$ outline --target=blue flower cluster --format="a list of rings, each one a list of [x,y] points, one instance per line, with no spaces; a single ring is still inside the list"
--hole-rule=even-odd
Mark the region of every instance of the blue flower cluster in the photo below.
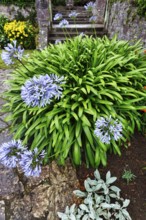
[[[97,21],[97,16],[92,16],[89,18],[89,22],[94,23]]]
[[[54,20],[54,21],[61,20],[63,16],[61,13],[57,13],[56,15],[55,13]]]
[[[9,168],[15,168],[18,166],[20,166],[25,175],[28,177],[30,176],[37,177],[39,176],[41,172],[41,166],[43,157],[44,159],[45,153],[43,150],[39,155],[38,149],[36,148],[32,151],[28,150],[27,148],[23,146],[20,140],[13,140],[7,143],[3,143],[0,148],[0,163],[6,167]]]
[[[30,150],[24,151],[24,152],[21,156],[21,160],[19,161],[19,165],[20,165],[22,170],[26,176],[30,176],[37,177],[41,174],[41,162],[45,155],[45,151],[42,151],[42,152],[40,155],[37,148],[36,148],[32,151],[28,151]]]
[[[96,122],[95,125],[95,132],[94,130],[95,135],[99,138],[101,142],[107,144],[111,144],[109,143],[113,140],[117,141],[118,140],[122,137],[122,123],[118,122],[118,120],[114,120],[110,115],[109,118],[100,117]]]
[[[38,77],[35,76],[31,79],[26,81],[24,85],[24,86],[21,87],[21,97],[24,102],[29,106],[33,106],[32,107],[36,106],[43,107],[50,103],[52,100],[52,98],[60,98],[62,94],[62,89],[60,85],[63,83],[64,77],[58,77],[58,76],[54,74],[49,75],[45,74],[47,75],[41,75]]]
[[[1,57],[5,64],[8,65],[12,64],[14,63],[14,59],[21,60],[23,55],[24,49],[21,49],[21,46],[18,46],[17,48],[17,41],[15,40],[11,42],[13,43],[11,45],[10,43],[6,46],[8,47],[4,47],[5,51],[2,51]]]
[[[95,3],[91,1],[85,5],[84,8],[88,11],[90,11],[88,12],[92,11],[93,7],[95,7]]]
[[[68,16],[73,19],[75,19],[78,15],[80,13],[75,12],[77,11],[73,11],[71,12],[70,12]]]
[[[60,21],[59,23],[59,27],[64,28],[68,25],[69,25],[68,19],[67,21],[66,19],[60,20],[64,17],[63,16],[61,13],[57,13],[57,15],[56,13],[53,19],[56,21]],[[84,6],[85,10],[88,10],[86,11],[91,12],[93,8],[93,7],[97,6],[94,4],[96,3],[91,1],[85,5]],[[68,16],[71,18],[75,21],[76,17],[80,14],[75,11],[71,11]],[[97,21],[97,16],[92,16],[89,20],[89,22],[94,23]],[[59,43],[60,42],[59,38],[58,40],[56,40],[55,44]]]
[[[56,41],[55,39],[55,44],[60,44],[61,42],[60,38],[59,40],[58,38]]]
[[[63,28],[67,26],[69,23],[66,19],[63,19],[61,22],[60,20],[59,27]]]

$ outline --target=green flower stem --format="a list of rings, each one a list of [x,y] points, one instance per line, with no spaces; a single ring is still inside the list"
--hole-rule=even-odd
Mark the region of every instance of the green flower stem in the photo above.
[[[76,26],[76,18],[72,19],[74,20],[74,23],[77,35],[79,34]]]
[[[63,29],[65,35],[66,41],[69,36],[70,39],[70,35],[65,27]]]
[[[21,60],[17,58],[17,59],[22,65],[26,70],[30,72],[30,71],[24,64]]]

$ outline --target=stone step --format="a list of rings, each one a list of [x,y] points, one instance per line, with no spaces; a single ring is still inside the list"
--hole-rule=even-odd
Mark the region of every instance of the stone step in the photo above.
[[[93,15],[89,16],[85,14],[79,14],[76,18],[75,20],[79,20],[87,18],[85,19],[88,19]],[[74,20],[68,16],[70,15],[68,14],[64,14],[62,17],[63,20],[64,18],[66,19],[70,19]],[[55,13],[52,17],[54,18],[55,17]]]
[[[93,15],[91,14],[81,13],[77,15],[76,20],[87,18],[87,19],[91,17]],[[71,13],[61,13],[64,20],[64,18],[68,19],[66,18],[70,19],[69,14]],[[53,13],[52,17],[54,18],[54,16],[58,13]]]
[[[53,12],[54,10],[59,12],[62,11],[74,11],[72,10],[76,11],[74,10],[78,11],[82,11],[82,10],[86,11],[84,7],[85,6],[73,6],[70,10],[68,7],[62,6],[58,6],[54,7],[53,5],[52,10],[53,8]]]
[[[66,36],[65,35],[69,36],[67,37],[71,36],[69,37],[76,36],[81,34],[85,34],[89,36],[91,35],[94,36],[102,36],[108,33],[107,32],[106,30],[101,31],[93,31],[95,30],[87,31],[83,31],[85,32],[79,31],[80,32],[70,30],[70,32],[66,32],[68,33],[61,31],[63,32],[59,31],[53,31],[49,33],[49,39],[52,38],[58,38],[56,39],[60,38],[59,39]],[[94,33],[96,32],[96,34]]]
[[[55,21],[53,20],[52,30],[49,34],[49,42],[53,43],[57,40],[59,39],[59,40],[63,41],[67,38],[65,37],[71,38],[83,33],[89,36],[97,37],[102,37],[103,35],[107,35],[107,31],[105,30],[103,21],[98,21],[94,24],[92,24],[89,22],[89,18],[93,15],[91,11],[90,13],[85,10],[83,6],[79,7],[80,6],[75,7],[75,6],[71,9],[69,9],[65,7],[58,6],[53,8],[53,19],[56,13],[60,13],[63,15],[63,19],[64,19],[68,20],[69,24],[65,26],[65,28],[60,27],[59,25],[60,21]],[[73,19],[69,18],[69,14],[73,11],[75,11],[80,14],[77,15],[75,23]],[[95,33],[96,31],[96,35]]]
[[[90,19],[83,19],[85,20],[81,19],[83,20],[78,20],[74,21],[70,19],[66,19],[69,23],[70,24],[90,24],[92,23],[88,20]],[[59,21],[53,21],[53,24],[58,24],[61,22]]]
[[[67,31],[72,30],[72,31],[77,29],[78,30],[82,32],[85,31],[87,31],[95,29],[99,31],[100,31],[104,29],[104,24],[68,24],[70,25],[66,25],[65,28]],[[60,31],[61,29],[61,31],[64,29],[57,24],[53,24],[52,27],[52,29]]]
[[[74,11],[72,10],[65,10],[59,11],[53,10],[52,14],[55,15],[53,14],[60,13],[64,15],[69,14]],[[75,11],[81,15],[90,15],[88,16],[92,15],[92,12],[88,12],[84,10],[81,11],[77,10]]]
[[[67,37],[63,36],[65,37],[61,36],[61,38],[59,35],[55,37],[53,36],[49,36],[49,43],[50,43],[54,44],[56,40],[60,40],[62,42],[66,40],[68,38],[69,38],[69,39],[74,37],[78,35],[67,36]],[[103,37],[103,36],[108,34],[105,32],[98,32],[98,34],[97,32],[95,36],[95,33],[89,34],[90,35],[86,34],[86,35],[91,36],[95,38],[96,37]]]

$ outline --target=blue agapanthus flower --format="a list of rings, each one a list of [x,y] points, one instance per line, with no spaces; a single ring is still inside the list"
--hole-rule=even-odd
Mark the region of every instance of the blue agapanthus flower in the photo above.
[[[75,12],[77,11],[73,11],[71,12],[70,12],[68,16],[73,19],[75,19],[78,15],[80,13]]]
[[[7,143],[3,143],[0,148],[0,163],[4,165],[5,167],[10,168],[14,168],[16,167],[19,160],[21,156],[21,155],[26,149],[22,144],[20,140],[12,140]]]
[[[36,148],[32,151],[28,150],[24,151],[24,152],[21,156],[21,158],[19,162],[19,164],[21,168],[24,173],[24,175],[28,177],[30,176],[35,177],[39,177],[41,173],[42,158],[43,159],[45,155],[45,153],[43,150],[39,155],[38,149]]]
[[[22,47],[20,46],[17,47],[17,41],[15,40],[10,43],[12,44],[8,43],[7,47],[4,47],[5,51],[2,51],[1,57],[3,61],[4,61],[6,65],[9,65],[14,63],[14,59],[16,59],[21,60],[23,55],[24,49],[20,48]]]
[[[109,116],[109,118],[100,117],[96,122],[95,125],[95,132],[94,130],[95,135],[99,138],[101,142],[107,144],[111,144],[109,143],[113,140],[118,141],[122,136],[122,123],[118,122],[119,121],[111,118],[113,117]]]
[[[21,87],[21,97],[24,102],[29,106],[33,106],[32,107],[36,106],[43,107],[50,103],[51,102],[53,98],[60,98],[62,94],[62,89],[60,85],[63,83],[64,77],[60,77],[54,74],[49,75],[45,74],[47,75],[41,75],[38,77],[34,76],[33,78],[26,81],[24,85],[24,86]]]
[[[84,4],[84,8],[88,11],[92,11],[92,8],[96,6],[94,2],[91,1],[85,5]]]
[[[64,20],[60,21],[59,26],[60,27],[62,28],[67,26],[69,23],[66,19],[62,19]]]
[[[94,23],[97,21],[97,16],[92,16],[89,18],[89,22]]]
[[[55,44],[58,44],[62,42],[60,41],[62,40],[58,39],[56,41],[55,39]]]
[[[57,13],[56,15],[55,13],[54,20],[54,21],[61,20],[63,16],[61,13]]]

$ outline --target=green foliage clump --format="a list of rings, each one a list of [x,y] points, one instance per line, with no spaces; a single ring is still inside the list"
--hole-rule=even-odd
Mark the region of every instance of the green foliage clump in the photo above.
[[[6,45],[9,41],[9,40],[5,32],[4,31],[4,25],[10,20],[8,18],[3,15],[0,15],[0,49],[2,49],[5,45],[6,47]]]
[[[15,20],[5,23],[4,28],[4,32],[9,40],[10,42],[14,40],[17,40],[18,43],[22,45],[25,49],[34,49],[35,47],[35,39],[37,32],[37,28],[34,27],[30,22],[26,21],[18,21]]]
[[[84,219],[86,220],[90,219],[95,220],[103,220],[103,219],[107,220],[111,219],[116,220],[132,220],[128,212],[127,213],[127,208],[130,202],[130,200],[121,198],[120,195],[120,191],[121,191],[118,187],[113,185],[113,184],[117,178],[115,177],[111,177],[111,175],[110,171],[107,172],[105,181],[102,179],[98,170],[97,169],[94,173],[95,178],[93,180],[89,178],[87,178],[84,182],[85,191],[75,190],[74,193],[78,198],[84,198],[84,199],[78,208],[75,203],[70,207],[66,207],[65,213],[58,212],[57,214],[61,220],[71,220],[69,219],[76,220]]]
[[[30,5],[34,5],[35,4],[35,0],[26,0],[28,1],[24,0],[14,0],[16,1],[12,0],[1,0],[1,2],[0,3],[4,5],[8,5],[12,4],[16,5],[20,7],[25,7]]]
[[[70,39],[56,45],[51,44],[46,48],[40,52],[35,52],[33,56],[29,61],[26,66],[15,70],[12,74],[11,80],[9,82],[9,89],[5,95],[8,102],[5,106],[5,111],[11,113],[7,119],[12,122],[11,127],[14,134],[14,139],[22,139],[23,143],[33,150],[36,146],[41,152],[44,148],[46,152],[46,162],[55,159],[61,164],[65,164],[65,159],[69,156],[75,165],[80,165],[82,160],[86,160],[87,166],[98,167],[101,162],[105,167],[107,160],[107,152],[113,152],[121,156],[120,148],[123,144],[125,145],[133,133],[136,127],[141,130],[142,123],[141,119],[142,115],[138,110],[146,108],[143,104],[146,100],[146,90],[143,88],[146,81],[146,58],[142,54],[142,49],[139,42],[134,45],[130,45],[128,41],[118,41],[115,37],[111,40],[106,37],[102,38],[92,38],[79,36],[73,39]],[[33,77],[52,73],[60,76],[64,76],[66,82],[63,86],[63,90],[61,99],[57,100],[56,99],[45,107],[30,107],[25,104],[21,97],[21,88],[27,80]],[[94,135],[95,123],[99,117],[111,117],[116,119],[122,123],[122,137],[119,141],[112,140],[110,144],[104,144]]]
[[[65,2],[67,1],[63,0],[55,0],[51,3],[55,6],[61,5],[65,6]]]
[[[142,16],[146,17],[146,0],[135,0],[135,4],[137,5],[138,9],[138,13],[141,17]]]
[[[132,170],[126,169],[125,169],[122,176],[122,179],[126,180],[127,184],[130,184],[128,183],[132,181],[137,177],[130,171]]]

